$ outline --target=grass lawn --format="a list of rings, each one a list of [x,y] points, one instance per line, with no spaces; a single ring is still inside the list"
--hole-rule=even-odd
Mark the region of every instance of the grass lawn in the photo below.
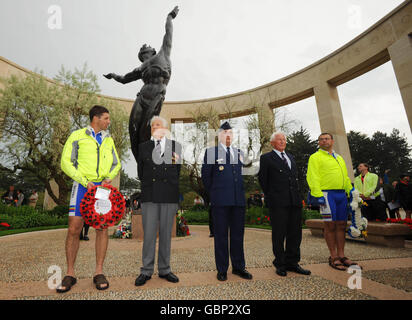
[[[59,229],[63,229],[68,227],[67,225],[63,225],[61,226],[48,226],[31,228],[23,229],[0,230],[0,237],[3,236],[15,234],[24,233],[29,232],[46,230]]]

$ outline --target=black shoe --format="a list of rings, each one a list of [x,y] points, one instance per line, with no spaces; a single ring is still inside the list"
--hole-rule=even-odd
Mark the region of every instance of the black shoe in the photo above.
[[[312,271],[304,269],[300,266],[298,265],[294,265],[296,266],[288,267],[287,266],[287,270],[293,272],[304,275],[310,275]]]
[[[212,234],[210,234],[209,237],[214,237],[214,235]]]
[[[285,277],[287,276],[287,271],[285,269],[281,268],[276,268],[276,274],[280,276]]]
[[[218,272],[217,277],[218,280],[221,281],[226,281],[227,279],[227,273],[225,272]]]
[[[246,270],[233,269],[232,271],[232,275],[233,274],[237,275],[244,279],[248,279],[248,280],[252,279],[252,275]]]
[[[81,240],[85,239],[84,238],[83,235],[80,235],[79,238]]]
[[[89,238],[86,234],[83,238],[84,241],[89,241]]]
[[[151,278],[151,276],[147,276],[143,274],[141,274],[137,277],[139,278],[136,278],[135,282],[135,286],[141,286],[145,284],[147,280],[150,280]]]
[[[179,282],[179,281],[178,277],[171,272],[169,274],[165,275],[160,275],[159,273],[159,277],[162,278],[163,278],[170,282],[175,283]]]

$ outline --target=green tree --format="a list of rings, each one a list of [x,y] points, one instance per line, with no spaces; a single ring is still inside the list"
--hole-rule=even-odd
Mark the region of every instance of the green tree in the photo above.
[[[391,180],[398,179],[401,173],[410,173],[412,169],[411,147],[408,143],[406,137],[401,135],[398,129],[393,129],[391,134],[383,133],[378,131],[373,134],[371,138],[359,132],[354,132],[352,131],[348,133],[348,139],[354,168],[355,170],[360,163],[368,163],[370,166],[370,171],[382,176],[386,170],[390,170],[388,175]]]
[[[371,139],[365,134],[358,132],[354,131],[350,131],[347,135],[349,147],[350,149],[352,161],[355,170],[360,163],[371,163],[373,155],[371,152],[374,148],[372,144]]]
[[[120,171],[120,191],[123,193],[128,193],[130,194],[135,192],[140,189],[141,185],[140,180],[139,180],[135,178],[130,178],[124,170],[123,167]]]
[[[89,122],[88,112],[93,105],[107,103],[111,114],[112,125],[110,130],[115,142],[120,143],[119,158],[123,156],[127,147],[128,136],[126,125],[120,125],[124,122],[125,116],[117,105],[104,99],[99,99],[98,95],[99,89],[96,77],[85,65],[82,69],[77,69],[73,72],[67,71],[62,67],[55,79],[54,84],[41,75],[31,74],[24,77],[13,76],[0,79],[4,85],[4,89],[0,90],[0,113],[3,117],[1,143],[4,147],[0,151],[1,163],[14,172],[21,170],[32,173],[43,183],[50,196],[56,204],[62,205],[66,204],[71,188],[71,180],[60,170],[60,160],[63,147],[71,132],[86,126]],[[58,186],[58,195],[53,192],[50,183],[54,180]]]
[[[308,131],[301,126],[300,130],[292,132],[291,134],[287,136],[287,144],[286,151],[292,154],[295,160],[297,168],[300,189],[304,198],[309,190],[306,179],[307,167],[308,161],[310,156],[317,151],[318,144],[316,140],[312,140]]]

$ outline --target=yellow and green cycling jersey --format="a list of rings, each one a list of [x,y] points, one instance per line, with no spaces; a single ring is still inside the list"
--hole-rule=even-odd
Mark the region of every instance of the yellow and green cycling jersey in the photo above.
[[[330,154],[326,151],[319,149],[318,151],[310,156],[308,164],[307,176],[307,180],[310,190],[312,196],[318,198],[323,196],[322,190],[345,190],[348,195],[352,188],[351,180],[348,176],[346,165],[344,159],[339,155],[335,153]]]
[[[376,197],[380,195],[380,191],[377,191],[378,187],[379,178],[376,174],[368,172],[364,177],[364,180],[362,184],[361,174],[355,178],[354,185],[355,189],[359,191],[361,195],[363,195],[368,198],[372,196]]]
[[[114,179],[121,168],[121,164],[112,138],[107,132],[102,132],[102,141],[101,146],[92,135],[93,129],[90,126],[73,132],[69,137],[64,146],[61,159],[61,170],[74,180],[87,187],[88,182],[99,182],[105,179]]]

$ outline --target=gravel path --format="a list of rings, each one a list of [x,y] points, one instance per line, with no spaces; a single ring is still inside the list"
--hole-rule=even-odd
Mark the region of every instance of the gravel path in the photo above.
[[[66,230],[61,230],[18,235],[0,238],[0,282],[18,282],[47,280],[49,278],[48,269],[51,265],[60,266],[64,273],[66,269],[65,251],[64,253]],[[213,239],[208,237],[208,227],[196,226],[191,226],[192,237],[185,239],[173,239],[172,244],[171,263],[172,271],[176,273],[186,273],[212,271],[216,270],[214,258]],[[136,276],[140,273],[142,242],[132,239],[110,239],[104,267],[105,274],[110,277],[117,277]],[[245,256],[247,268],[257,268],[272,267],[273,258],[271,240],[271,233],[267,231],[248,229],[245,234]],[[345,252],[347,256],[356,261],[376,259],[384,259],[406,257],[412,257],[412,249],[400,248],[388,248],[351,241],[347,241]],[[301,265],[307,264],[326,263],[329,255],[324,239],[311,236],[309,232],[304,232],[301,248]],[[78,278],[88,278],[93,275],[95,264],[94,230],[90,230],[90,241],[81,243],[76,263],[76,274]]]

